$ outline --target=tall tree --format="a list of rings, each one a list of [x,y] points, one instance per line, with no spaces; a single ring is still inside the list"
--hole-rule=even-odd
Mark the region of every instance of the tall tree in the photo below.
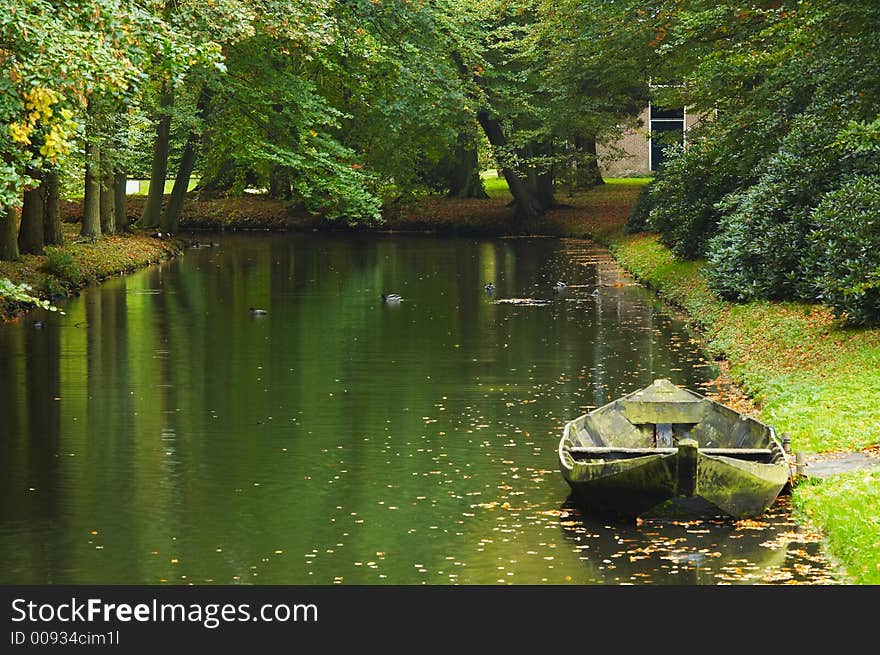
[[[19,216],[20,210],[14,204],[10,203],[4,207],[0,207],[0,260],[14,261],[19,259],[20,255],[18,247],[17,237],[19,225]]]
[[[139,223],[142,227],[151,228],[159,225],[167,175],[169,148],[170,144],[171,110],[173,103],[173,94],[165,82],[160,92],[159,108],[155,120],[155,131],[149,188],[145,205]]]
[[[133,101],[153,53],[175,52],[166,45],[173,41],[174,31],[146,11],[143,3],[126,0],[90,0],[82,2],[56,2],[48,0],[0,0],[0,125],[10,138],[0,140],[0,154],[4,163],[4,174],[0,180],[0,208],[21,207],[23,191],[39,182],[29,174],[41,176],[50,170],[61,171],[66,168],[86,109],[94,96],[113,97],[125,104]],[[25,241],[31,241],[32,221],[27,219]],[[178,57],[192,58],[192,49],[184,48]],[[5,243],[2,252],[13,252]],[[94,234],[95,230],[88,228],[85,233]]]
[[[185,197],[189,187],[202,137],[202,127],[201,122],[205,119],[211,100],[212,95],[208,85],[204,83],[199,93],[194,119],[196,123],[190,128],[181,158],[168,204],[163,213],[161,221],[162,230],[173,233],[178,232],[179,220]]]

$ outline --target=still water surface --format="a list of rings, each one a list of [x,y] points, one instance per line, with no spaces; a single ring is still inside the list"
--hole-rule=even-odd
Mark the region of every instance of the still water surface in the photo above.
[[[35,313],[0,330],[0,583],[519,584],[834,582],[815,536],[793,523],[784,498],[760,521],[610,523],[582,516],[568,501],[568,489],[557,470],[556,447],[564,421],[663,377],[700,391],[716,374],[680,323],[657,304],[647,291],[626,281],[604,252],[585,242],[543,238],[491,240],[395,236],[205,235],[218,247],[189,250],[181,259],[94,287],[64,305],[65,315]],[[382,304],[381,293],[402,294],[399,305]],[[569,283],[561,294],[552,288],[558,279]],[[250,306],[268,310],[267,316],[252,316]]]

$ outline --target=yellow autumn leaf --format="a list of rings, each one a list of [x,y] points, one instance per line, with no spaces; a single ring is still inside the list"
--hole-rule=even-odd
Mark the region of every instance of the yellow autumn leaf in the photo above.
[[[12,140],[25,145],[30,145],[31,143],[29,136],[31,129],[26,125],[19,123],[13,123],[9,125],[9,130]]]

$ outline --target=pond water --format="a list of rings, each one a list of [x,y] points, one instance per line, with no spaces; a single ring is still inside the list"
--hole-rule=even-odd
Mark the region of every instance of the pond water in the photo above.
[[[180,259],[102,284],[63,304],[64,315],[36,312],[0,330],[0,561],[0,583],[141,584],[551,584],[835,582],[816,537],[793,522],[784,497],[760,521],[606,522],[584,517],[568,500],[568,489],[557,469],[556,448],[565,421],[662,377],[702,391],[717,374],[677,319],[619,271],[605,252],[587,242],[546,238],[480,239],[406,236],[262,235],[199,235],[217,247],[190,249]],[[404,298],[397,304],[383,304],[380,294],[394,292]],[[569,282],[561,293],[553,289],[557,279]]]

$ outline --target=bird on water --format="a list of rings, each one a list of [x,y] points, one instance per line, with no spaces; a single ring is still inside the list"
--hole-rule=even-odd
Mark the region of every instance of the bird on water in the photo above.
[[[255,316],[263,316],[268,314],[267,310],[258,308],[250,307],[250,313]]]
[[[487,293],[491,293],[495,291],[495,286],[493,282],[490,282],[485,285],[485,290]]]
[[[567,288],[567,282],[563,280],[561,280],[556,282],[554,289],[558,292],[562,291]]]
[[[398,294],[394,293],[388,294],[382,294],[382,301],[385,303],[397,303],[401,301],[402,297]]]

